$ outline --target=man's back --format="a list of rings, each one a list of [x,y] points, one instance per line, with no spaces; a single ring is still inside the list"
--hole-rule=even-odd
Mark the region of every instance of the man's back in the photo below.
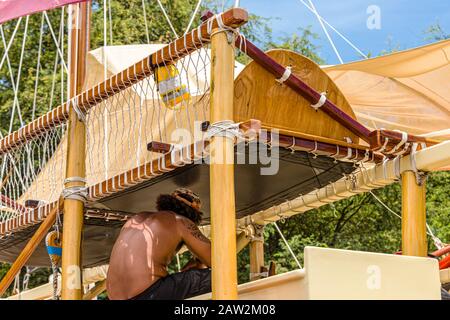
[[[141,213],[131,218],[124,226],[112,250],[107,280],[107,291],[111,299],[129,299],[141,293],[162,277],[167,276],[167,267],[183,242],[206,264],[210,266],[210,243],[198,230],[194,223],[188,219],[169,211],[151,213]]]

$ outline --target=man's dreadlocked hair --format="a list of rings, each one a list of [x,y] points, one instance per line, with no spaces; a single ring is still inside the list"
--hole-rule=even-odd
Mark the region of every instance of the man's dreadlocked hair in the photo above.
[[[189,219],[197,225],[199,224],[202,218],[202,212],[194,208],[181,200],[178,200],[177,197],[181,198],[185,200],[190,203],[200,202],[197,196],[189,190],[185,189],[177,189],[173,194],[162,194],[158,196],[156,203],[156,207],[158,211],[172,211]],[[186,190],[190,193],[184,191]],[[182,190],[182,192],[178,191]]]

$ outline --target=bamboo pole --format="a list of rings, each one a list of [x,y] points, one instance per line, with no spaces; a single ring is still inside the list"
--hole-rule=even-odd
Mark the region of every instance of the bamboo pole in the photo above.
[[[211,210],[212,266],[212,298],[218,300],[226,300],[237,299],[237,264],[235,218],[234,169],[234,140],[226,137],[217,136],[211,139],[210,148],[211,155],[210,160],[210,188]],[[228,42],[227,33],[214,29],[211,38],[211,58],[212,62],[211,75],[211,123],[233,119],[234,75],[234,44]]]
[[[44,238],[49,230],[53,225],[56,219],[57,214],[59,210],[61,210],[63,201],[59,201],[57,205],[51,210],[47,216],[40,225],[36,231],[14,262],[10,268],[7,273],[3,278],[0,283],[0,296],[3,295],[18,273],[26,263],[34,252],[40,243]]]
[[[425,206],[426,202],[425,197],[425,182],[420,186],[417,184],[416,177],[413,171],[406,171],[402,173],[402,253],[405,255],[427,257],[427,251],[426,218],[426,210]]]
[[[63,300],[78,300],[82,299],[81,247],[83,220],[84,203],[82,201],[73,199],[65,199],[64,204],[64,217],[62,247],[63,248],[62,259],[62,294],[61,296]],[[69,97],[73,97],[81,92],[85,77],[86,56],[89,46],[89,29],[90,1],[69,6],[69,38],[70,44],[69,55],[69,70],[70,74]],[[85,178],[85,126],[83,122],[79,120],[73,106],[69,112],[68,140],[66,174],[66,178]],[[77,186],[84,186],[84,183],[77,181],[65,182],[65,188]]]
[[[250,281],[257,280],[261,278],[262,278],[261,273],[261,268],[264,267],[264,244],[263,239],[259,238],[255,239],[250,242]]]
[[[102,280],[102,281],[97,282],[94,287],[87,292],[83,297],[83,300],[92,300],[106,290],[106,280]]]

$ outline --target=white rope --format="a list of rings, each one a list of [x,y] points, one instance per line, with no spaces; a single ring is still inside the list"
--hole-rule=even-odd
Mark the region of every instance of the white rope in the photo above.
[[[323,30],[332,48],[341,64],[343,64],[344,63],[335,45],[324,24],[320,18],[319,14],[317,10],[312,1],[313,0],[308,0],[313,10],[313,12],[316,16],[319,22],[319,23]]]
[[[4,61],[5,61],[8,54],[10,48],[12,44],[19,27],[22,20],[22,17],[20,17],[17,22],[16,26],[11,36],[7,46],[5,44],[5,51],[0,62],[0,70],[2,69]],[[3,25],[0,24],[0,29],[3,34]]]
[[[50,21],[46,12],[45,10],[44,12],[43,12],[50,30],[51,34],[59,55],[62,63],[67,74],[68,72],[68,68],[65,62],[63,53],[62,52],[55,34],[53,30],[52,25]]]
[[[150,44],[149,30],[148,27],[146,11],[145,4],[145,0],[142,0],[142,4],[144,20],[146,35],[147,40],[147,44]]]
[[[6,51],[4,56],[6,60],[10,77],[11,85],[14,93],[13,106],[11,111],[11,115],[8,133],[11,133],[13,129],[14,117],[15,117],[16,109],[21,126],[25,125],[24,124],[21,114],[20,105],[18,99],[18,93],[17,86],[19,82],[15,80],[13,71],[11,65],[8,52]],[[28,18],[27,16],[22,46],[22,51],[21,56],[22,58],[19,64],[19,70],[22,64],[24,47],[27,33],[28,23]],[[0,31],[2,39],[3,46],[5,47],[5,52],[7,47],[6,40],[2,26],[0,24]],[[20,77],[20,70],[18,72],[18,77]],[[13,37],[13,35],[10,40],[10,44]]]
[[[239,128],[239,123],[234,123],[234,121],[230,120],[225,120],[217,122],[216,122],[210,125],[206,134],[205,140],[209,140],[213,137],[225,137],[233,139],[237,137],[240,137],[241,135]]]
[[[111,0],[108,0],[108,7],[109,23],[110,39],[110,44],[113,45],[113,36],[112,21],[111,4]]]
[[[85,203],[87,201],[88,195],[88,188],[85,186],[73,186],[69,187],[65,187],[62,191],[62,194],[64,199],[68,199],[81,201]],[[84,184],[86,183],[86,179],[81,177],[69,177],[64,180],[64,185],[68,183],[77,182],[83,183]]]
[[[275,227],[282,239],[288,250],[294,259],[296,263],[299,268],[299,269],[303,269],[299,261],[293,251],[291,247],[285,238],[283,234],[278,226],[276,222],[273,222],[273,223]]]
[[[314,111],[316,111],[325,104],[327,100],[326,93],[327,92],[322,92],[320,97],[317,103],[310,106],[316,110]]]
[[[287,66],[285,69],[285,70],[282,76],[278,79],[276,79],[277,82],[281,84],[282,84],[289,78],[292,73],[291,66]]]
[[[442,242],[439,238],[434,235],[431,229],[428,224],[429,223],[426,223],[427,233],[433,240],[434,243],[437,248],[440,249],[444,246]],[[393,210],[378,197],[371,191],[368,192],[385,208],[392,214],[399,218],[401,220],[402,220],[402,216],[397,213]]]
[[[103,0],[103,43],[104,41],[103,48],[103,58],[104,80],[108,79],[107,78],[107,0]]]
[[[186,35],[190,29],[195,18],[200,8],[202,1],[203,0],[199,0],[194,10],[190,20],[186,29],[184,35]]]
[[[164,16],[170,27],[172,31],[176,38],[180,38],[179,37],[172,23],[163,6],[160,0],[157,0],[158,4],[162,11]]]
[[[418,135],[418,136],[423,137],[434,137],[439,136],[450,135],[450,128],[448,128],[446,129],[440,130]]]
[[[64,44],[65,24],[64,26],[65,18],[65,7],[62,7],[61,10],[60,35],[61,33],[61,50],[64,57]],[[61,89],[60,100],[61,98],[60,104],[63,105],[66,100],[64,94],[65,90],[64,79],[64,70],[61,66],[60,71],[61,77],[60,86],[61,84],[60,91]]]
[[[408,136],[407,132],[405,132],[398,130],[394,130],[392,131],[400,132],[402,135],[402,137],[399,143],[390,150],[384,153],[389,154],[394,154],[398,149],[399,148],[404,145],[407,141],[408,140]]]
[[[385,150],[389,141],[389,139],[385,137],[385,140],[382,146],[379,150],[377,150],[378,152],[383,153]]]
[[[51,110],[53,107],[53,103],[54,93],[56,82],[56,76],[58,67],[58,63],[60,56],[56,53],[55,58],[53,72],[52,83],[50,92],[50,96],[48,110]],[[64,14],[62,10],[62,12],[60,24],[58,38],[58,43],[61,47],[61,50],[64,48],[63,43],[64,25],[63,27],[64,19]],[[62,56],[63,52],[61,51]],[[63,95],[62,93],[61,96]]]
[[[21,75],[23,62],[25,47],[28,32],[29,16],[27,16],[25,22],[25,29],[24,29],[22,45],[17,73],[14,96],[14,100],[17,105],[17,111],[21,125],[22,126],[25,124],[22,118],[21,113],[18,97]]]
[[[346,37],[335,28],[329,23],[323,17],[318,14],[317,13],[317,17],[322,21],[335,32],[348,44],[357,52],[363,57],[366,59],[369,57],[365,54],[357,47]],[[299,0],[303,5],[313,13],[316,14],[312,8],[303,0]]]

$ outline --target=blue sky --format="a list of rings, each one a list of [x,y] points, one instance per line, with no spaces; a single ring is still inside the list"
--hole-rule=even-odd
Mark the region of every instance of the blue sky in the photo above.
[[[374,55],[380,54],[383,50],[397,46],[401,49],[408,49],[426,44],[424,30],[438,21],[446,33],[450,35],[450,0],[378,0],[312,0],[320,15],[339,31],[352,41],[355,45],[365,53],[370,52]],[[312,30],[321,37],[317,42],[320,47],[320,56],[329,64],[335,64],[339,62],[318,22],[316,16],[305,7],[300,0],[241,0],[240,6],[259,16],[277,18],[272,20],[270,24],[275,36],[291,35],[300,27],[312,26]],[[359,55],[336,34],[328,28],[330,34],[338,49],[344,62],[359,60]],[[369,17],[367,10],[370,5],[375,5],[379,7],[381,28],[372,30],[367,27],[367,21]],[[308,0],[303,1],[308,4]]]

